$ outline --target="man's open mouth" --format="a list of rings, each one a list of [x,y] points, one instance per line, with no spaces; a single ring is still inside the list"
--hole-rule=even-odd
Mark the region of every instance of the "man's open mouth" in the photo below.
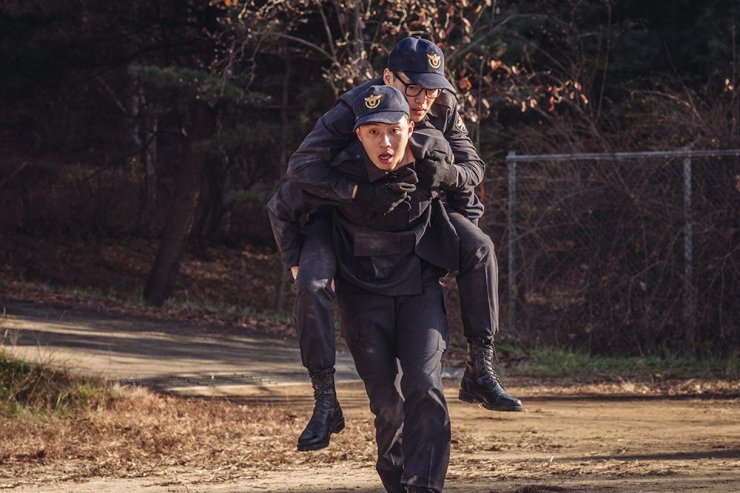
[[[393,155],[388,153],[383,153],[378,156],[379,161],[385,164],[389,164],[391,161],[393,157]]]

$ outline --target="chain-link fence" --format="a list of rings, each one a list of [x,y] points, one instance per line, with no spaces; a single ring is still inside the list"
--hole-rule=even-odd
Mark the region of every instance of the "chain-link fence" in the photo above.
[[[508,181],[507,244],[500,261],[509,293],[503,316],[505,334],[529,341],[603,352],[632,353],[654,353],[664,350],[715,351],[719,348],[737,352],[740,333],[740,149],[721,151],[637,152],[633,153],[507,156]]]

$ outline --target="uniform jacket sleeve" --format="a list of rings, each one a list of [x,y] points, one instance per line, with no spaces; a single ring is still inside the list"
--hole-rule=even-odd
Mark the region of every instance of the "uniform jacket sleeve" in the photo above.
[[[445,189],[452,191],[460,191],[467,187],[475,187],[483,181],[485,164],[478,154],[470,138],[462,118],[457,111],[458,106],[454,96],[444,91],[433,107],[433,112],[430,116],[430,120],[435,127],[442,131],[443,135],[450,145],[454,156],[458,173],[456,184]]]
[[[484,212],[483,204],[475,193],[474,186],[470,185],[462,185],[456,190],[444,190],[445,202],[447,206],[461,213],[471,221],[476,224]],[[427,125],[419,129],[412,134],[411,143],[414,152],[418,159],[423,159],[429,154],[435,151],[440,151],[449,155],[449,163],[456,157],[449,154],[453,152],[451,145],[444,135],[432,127]],[[461,176],[459,172],[458,178]]]
[[[316,196],[340,202],[351,202],[354,183],[334,170],[329,164],[339,151],[346,147],[355,137],[352,131],[354,124],[355,116],[350,106],[340,99],[331,109],[320,118],[314,127],[288,161],[287,179],[306,191]]]

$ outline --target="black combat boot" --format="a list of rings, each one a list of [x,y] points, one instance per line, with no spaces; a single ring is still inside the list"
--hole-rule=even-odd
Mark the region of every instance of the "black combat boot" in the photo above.
[[[327,447],[330,442],[330,434],[341,432],[345,428],[345,423],[342,410],[337,400],[334,382],[334,367],[317,372],[309,372],[314,390],[315,407],[310,421],[298,439],[297,451],[307,451],[316,450]]]
[[[521,401],[508,394],[501,384],[494,367],[494,361],[497,361],[493,338],[470,338],[468,345],[468,355],[465,372],[461,382],[459,396],[460,400],[471,403],[478,403],[487,409],[498,411],[523,411]]]

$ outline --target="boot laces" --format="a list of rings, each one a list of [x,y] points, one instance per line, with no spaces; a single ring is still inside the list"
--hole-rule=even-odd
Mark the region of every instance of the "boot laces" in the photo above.
[[[332,406],[335,400],[335,397],[333,387],[333,379],[334,369],[330,368],[316,373],[311,373],[312,383],[316,405],[318,407]]]
[[[477,361],[482,362],[482,370],[495,382],[502,386],[496,368],[501,366],[497,356],[495,346],[493,341],[484,339],[474,346],[478,353]]]

